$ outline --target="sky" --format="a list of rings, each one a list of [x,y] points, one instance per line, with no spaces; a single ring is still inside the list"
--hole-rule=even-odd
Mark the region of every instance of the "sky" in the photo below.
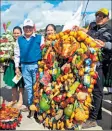
[[[4,23],[8,23],[6,22],[11,21],[11,26],[10,24],[9,30],[12,30],[14,26],[18,26],[22,27],[23,25],[24,20],[27,18],[29,18],[33,20],[36,26],[37,30],[45,28],[47,24],[52,23],[56,25],[60,25],[65,24],[65,22],[69,20],[73,14],[73,13],[77,11],[78,7],[80,6],[81,0],[76,0],[72,1],[64,0],[41,0],[35,1],[37,0],[29,1],[23,1],[11,0],[13,1],[7,0],[1,0],[1,32],[3,32],[3,29],[2,24]],[[111,0],[104,0],[100,1],[96,0],[92,1],[93,0],[89,0],[89,2],[86,10],[86,14],[89,14],[89,18],[88,15],[85,17],[87,21],[88,20],[93,21],[95,19],[94,14],[97,10],[103,7],[108,8],[110,11],[111,9]],[[82,14],[84,12],[86,4],[87,4],[87,0],[84,0],[84,5],[82,10]]]

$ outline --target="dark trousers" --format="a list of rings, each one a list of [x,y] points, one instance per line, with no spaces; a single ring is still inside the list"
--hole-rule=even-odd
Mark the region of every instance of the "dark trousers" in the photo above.
[[[102,106],[103,92],[103,83],[104,77],[103,72],[101,67],[97,67],[96,69],[98,73],[99,76],[97,80],[97,83],[94,88],[93,93],[93,100],[92,105],[94,106],[90,112],[90,119],[97,120],[98,117],[102,117],[102,108],[101,110]]]

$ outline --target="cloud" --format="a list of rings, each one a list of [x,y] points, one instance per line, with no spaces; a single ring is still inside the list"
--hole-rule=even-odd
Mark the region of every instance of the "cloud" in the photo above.
[[[30,18],[35,22],[37,29],[45,28],[46,25],[50,23],[57,24],[63,24],[68,20],[69,20],[73,13],[73,11],[76,11],[81,2],[82,1],[62,1],[55,6],[54,6],[53,2],[54,1],[50,2],[47,0],[47,2],[43,1],[17,1],[13,0],[13,1],[2,2],[2,5],[6,5],[11,4],[10,8],[6,10],[1,12],[1,23],[11,21],[11,26],[8,28],[12,30],[13,27],[17,25],[18,25],[22,26],[23,22],[26,17]],[[103,7],[107,7],[105,8],[111,9],[111,1],[90,1],[89,3],[86,11],[92,11],[92,12],[96,11],[100,8]],[[87,1],[85,1],[83,11],[84,11]],[[1,26],[2,29],[1,29],[3,33],[3,29]],[[91,15],[91,19],[93,18]]]

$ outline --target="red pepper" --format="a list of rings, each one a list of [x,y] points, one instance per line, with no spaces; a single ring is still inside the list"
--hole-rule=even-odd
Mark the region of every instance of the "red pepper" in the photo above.
[[[64,69],[64,73],[67,74],[69,72],[70,68],[69,67],[65,67]]]
[[[50,52],[47,56],[47,60],[50,64],[52,61],[52,54]]]
[[[90,57],[92,61],[97,62],[98,60],[98,56],[97,55],[91,54]]]

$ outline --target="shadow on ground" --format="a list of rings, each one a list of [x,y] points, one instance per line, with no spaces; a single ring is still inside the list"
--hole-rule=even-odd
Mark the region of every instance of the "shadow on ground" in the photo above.
[[[12,89],[7,88],[7,86],[0,88],[0,96],[2,96],[4,100],[5,100],[9,102],[12,100]],[[27,105],[27,91],[24,89],[24,93],[23,93],[23,103],[24,105]],[[17,98],[18,98],[18,95],[17,95]],[[18,93],[17,93],[18,94]]]

